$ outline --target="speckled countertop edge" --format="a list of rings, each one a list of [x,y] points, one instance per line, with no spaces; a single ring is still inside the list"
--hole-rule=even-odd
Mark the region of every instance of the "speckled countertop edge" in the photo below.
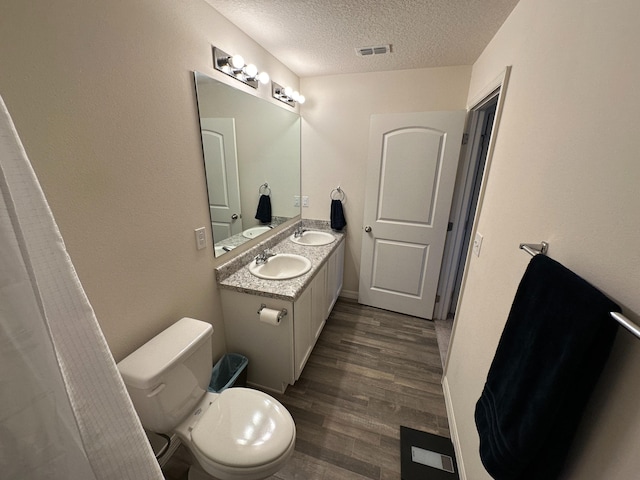
[[[310,283],[320,268],[330,255],[344,240],[344,232],[338,232],[330,229],[329,222],[323,221],[303,219],[301,221],[304,228],[330,232],[336,237],[336,241],[324,246],[304,246],[292,242],[289,238],[300,223],[299,222],[258,244],[251,249],[223,264],[216,268],[216,277],[219,288],[289,301],[295,301]],[[287,280],[266,280],[256,277],[250,273],[247,267],[257,254],[267,248],[273,253],[290,253],[304,256],[310,260],[312,264],[311,270],[302,276]]]

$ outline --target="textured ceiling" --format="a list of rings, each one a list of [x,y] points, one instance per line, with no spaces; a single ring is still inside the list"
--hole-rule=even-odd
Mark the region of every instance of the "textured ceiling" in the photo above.
[[[475,61],[518,2],[517,0],[254,0],[205,0],[213,7],[256,41],[300,77],[334,74],[462,65],[470,65]],[[391,54],[362,57],[356,55],[355,48],[391,44]]]

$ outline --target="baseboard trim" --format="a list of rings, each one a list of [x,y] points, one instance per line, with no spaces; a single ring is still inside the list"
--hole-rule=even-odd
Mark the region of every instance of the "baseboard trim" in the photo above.
[[[459,476],[461,480],[467,480],[464,464],[461,452],[461,447],[452,403],[448,383],[446,375],[442,380],[442,384],[448,420],[451,439],[455,450]]]
[[[248,381],[247,382],[247,386],[258,390],[265,391],[268,393],[279,394],[284,394],[284,393],[289,385],[290,384],[283,384],[281,390],[272,387],[259,384],[254,382]]]
[[[357,300],[358,298],[358,292],[356,291],[351,291],[342,289],[339,296],[342,297],[353,300]]]

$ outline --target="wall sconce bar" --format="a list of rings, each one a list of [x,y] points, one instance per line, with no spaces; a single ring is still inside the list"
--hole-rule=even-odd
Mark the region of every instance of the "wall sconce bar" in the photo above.
[[[252,64],[245,64],[243,57],[239,55],[231,55],[214,46],[213,49],[213,61],[215,69],[244,83],[252,87],[257,89],[260,83],[265,84],[269,82],[269,75],[265,72],[259,72],[256,66]]]
[[[290,87],[284,87],[272,81],[272,97],[292,107],[296,107],[296,103],[303,104],[305,101],[305,97],[299,94],[299,92],[295,91]]]

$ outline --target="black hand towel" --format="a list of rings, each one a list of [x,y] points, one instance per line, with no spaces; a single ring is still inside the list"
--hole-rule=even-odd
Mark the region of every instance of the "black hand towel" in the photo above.
[[[330,218],[331,228],[340,232],[347,224],[344,214],[341,200],[337,199],[332,199],[331,204],[330,214]]]
[[[262,223],[271,223],[272,219],[272,212],[271,207],[270,196],[262,194],[259,199],[257,210],[255,217],[257,219]]]
[[[536,255],[529,264],[519,286],[481,396],[476,405],[475,419],[480,439],[480,456],[487,471],[495,480],[554,480],[560,474],[573,437],[585,406],[609,355],[618,325],[609,315],[609,311],[620,311],[619,307],[590,284],[557,262],[543,255]]]

